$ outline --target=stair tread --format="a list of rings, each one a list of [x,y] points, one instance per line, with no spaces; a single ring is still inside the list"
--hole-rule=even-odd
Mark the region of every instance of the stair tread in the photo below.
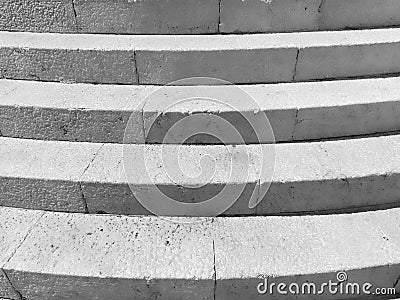
[[[203,299],[205,295],[214,295],[214,276],[216,281],[216,296],[230,294],[235,299],[240,299],[244,292],[253,296],[257,295],[256,285],[265,277],[275,280],[302,282],[308,280],[317,284],[329,279],[336,281],[336,273],[344,270],[349,274],[348,282],[371,282],[375,286],[392,287],[397,278],[400,267],[399,242],[400,210],[396,209],[354,214],[319,216],[279,217],[197,218],[178,218],[164,219],[156,217],[93,216],[95,215],[30,211],[2,207],[0,222],[5,225],[0,227],[3,232],[0,237],[14,251],[2,260],[2,267],[18,291],[27,296],[47,295],[51,292],[61,296],[75,291],[79,296],[82,292],[91,297],[97,292],[102,300],[104,289],[97,287],[101,284],[117,295],[129,293],[142,296],[150,289],[157,289],[166,296],[177,293]],[[10,243],[9,238],[19,237],[18,242]],[[21,224],[18,226],[10,226],[10,217],[12,222]],[[24,221],[28,215],[32,216],[31,222]],[[133,285],[141,289],[126,289]],[[62,283],[74,281],[73,285]]]

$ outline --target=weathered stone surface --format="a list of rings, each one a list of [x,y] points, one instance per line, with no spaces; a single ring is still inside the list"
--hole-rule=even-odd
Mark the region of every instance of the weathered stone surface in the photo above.
[[[29,216],[29,225],[3,227],[7,237],[20,237],[16,251],[9,253],[3,267],[12,285],[21,295],[30,299],[108,299],[112,297],[123,299],[159,297],[163,299],[264,299],[269,296],[273,299],[285,299],[288,295],[279,295],[275,286],[273,295],[262,295],[257,292],[257,286],[267,278],[269,283],[295,283],[301,287],[303,283],[314,283],[318,288],[322,283],[337,282],[338,272],[346,272],[347,278],[346,283],[373,284],[369,291],[374,292],[375,288],[392,287],[397,283],[400,270],[400,226],[399,209],[340,215],[280,217],[190,218],[129,217],[105,215],[101,216],[31,211],[2,207],[0,213],[8,221]],[[325,293],[318,297],[324,299],[345,299],[363,298],[364,294],[329,294],[325,285]],[[296,295],[300,299],[310,299],[310,294]],[[4,241],[12,244],[14,239]]]
[[[321,0],[275,0],[271,1],[253,0],[221,0],[221,20],[220,31],[226,33],[265,32],[282,32],[318,30],[318,25],[319,15],[318,10]]]
[[[138,88],[138,87],[71,84],[45,83],[39,82],[1,80],[0,84],[1,90],[5,92],[0,94],[1,105],[0,110],[0,130],[3,136],[8,136],[49,140],[81,141],[123,143],[124,133],[130,117],[132,118],[129,125],[130,142],[144,143],[141,106],[147,91],[146,87]]]
[[[227,81],[235,83],[285,82],[291,81],[293,72],[296,54],[296,49],[283,47],[278,49],[247,49],[207,51],[196,50],[179,52],[166,50],[162,51],[139,51],[137,54],[137,64],[140,83],[145,84],[164,84],[186,78],[199,76],[204,77],[220,78]]]
[[[87,299],[108,299],[112,298],[125,299],[137,299],[159,297],[163,299],[211,299],[214,291],[214,273],[211,220],[204,219],[201,223],[185,224],[188,220],[176,218],[170,221],[155,217],[90,216],[81,214],[46,213],[9,262],[4,267],[16,289],[29,299],[58,299],[62,298]]]
[[[2,0],[0,3],[0,30],[15,31],[53,32],[62,32],[69,33],[76,32],[76,24],[73,6],[73,0],[26,0],[22,1],[18,0]]]
[[[388,43],[386,44],[353,45],[352,47],[346,46],[348,45],[320,48],[316,48],[312,47],[301,49],[299,53],[297,66],[294,81],[302,81],[311,79],[348,78],[360,76],[371,76],[385,74],[400,73],[400,59],[397,54],[400,50],[400,44],[396,43]]]
[[[106,83],[115,83],[136,84],[136,79],[134,57],[133,53],[117,51],[109,51],[58,49],[41,49],[9,48],[2,48],[0,51],[1,78],[24,79],[46,81],[73,82]]]
[[[301,212],[307,212],[325,210],[338,211],[343,210],[357,210],[364,206],[371,207],[387,204],[395,205],[398,201],[398,189],[400,177],[397,171],[400,166],[399,152],[400,142],[398,136],[373,138],[342,140],[336,141],[302,144],[300,149],[299,144],[276,144],[276,160],[274,176],[270,188],[262,201],[257,208],[257,214]]]
[[[0,264],[2,268],[9,260],[14,254],[18,247],[19,247],[34,225],[44,213],[40,211],[26,210],[22,209],[20,210],[11,208],[1,207],[0,210],[0,251]]]
[[[0,131],[2,136],[35,139],[118,143],[124,143],[124,131],[131,116],[129,135],[125,142],[136,143],[181,143],[182,137],[192,132],[213,131],[223,138],[223,142],[227,144],[270,142],[264,134],[266,114],[273,129],[275,141],[281,142],[352,136],[396,131],[400,130],[398,119],[400,108],[399,77],[355,80],[264,85],[220,86],[170,86],[160,89],[154,86],[132,86],[68,84],[7,80],[0,80]],[[240,139],[236,134],[210,126],[210,121],[219,116],[231,123],[233,128],[239,131]],[[199,135],[189,143],[216,143],[215,139]],[[203,112],[203,121],[194,125],[190,123],[192,114]],[[205,100],[181,101],[197,95],[221,102]],[[254,131],[263,132],[257,140]],[[169,138],[165,140],[167,132]]]
[[[221,0],[221,20],[220,31],[225,33],[270,32],[284,32],[305,31],[353,29],[384,27],[400,25],[400,3],[395,0],[278,0],[269,1],[258,0]]]
[[[63,141],[54,143],[30,140],[0,138],[0,151],[2,159],[0,161],[0,185],[1,187],[0,200],[1,205],[8,206],[39,209],[68,211],[75,212],[79,211],[84,213],[85,207],[79,182],[79,178],[95,156],[101,144],[88,144],[84,145],[76,143],[66,144]]]
[[[390,136],[322,142],[267,145],[209,146],[177,145],[132,145],[38,141],[1,138],[1,182],[4,192],[1,199],[2,205],[68,211],[82,211],[86,202],[90,213],[103,212],[129,214],[148,214],[137,201],[137,197],[152,197],[161,201],[160,195],[167,195],[174,200],[197,204],[220,194],[225,186],[229,188],[224,201],[239,199],[236,204],[226,211],[226,215],[249,214],[279,214],[328,211],[338,212],[377,207],[393,206],[398,202],[400,136]],[[259,172],[262,160],[261,150],[265,150],[263,158],[266,169],[271,168],[275,157],[275,167],[270,189],[264,196],[264,190],[269,183]],[[262,202],[255,209],[248,209],[248,202],[260,186],[260,193],[256,194]],[[209,211],[197,211],[201,215],[210,216],[216,209],[210,205]],[[190,205],[187,209],[191,209],[190,214],[196,213],[196,207]],[[189,213],[172,211],[172,215]],[[129,193],[129,185],[135,194]],[[237,194],[240,189],[244,194]]]
[[[119,0],[115,1],[105,0],[98,1],[90,0],[75,0],[75,5],[78,27],[80,32],[95,33],[146,34],[175,34],[218,33],[218,24],[219,4],[218,0],[208,0],[204,1],[190,0],[173,0],[165,1],[151,0],[137,1]]]
[[[168,84],[173,81],[189,77],[214,77],[236,83],[268,83],[302,81],[329,78],[352,77],[380,75],[400,72],[400,61],[397,54],[400,47],[399,28],[387,29],[327,32],[285,33],[278,34],[230,35],[144,35],[139,36],[46,34],[40,33],[16,33],[4,32],[0,33],[0,74],[2,78],[17,79],[28,79],[46,81],[70,81],[95,83],[148,84]]]
[[[324,0],[320,7],[321,15],[319,22],[319,29],[324,30],[334,29],[359,28],[370,28],[379,27],[398,26],[400,23],[400,3],[395,0],[328,0]]]
[[[230,147],[220,146],[206,146],[194,147],[188,146],[178,147],[171,145],[148,145],[144,146],[130,145],[126,146],[106,144],[99,152],[82,178],[82,188],[90,214],[98,212],[134,214],[150,214],[142,205],[144,199],[149,199],[159,207],[163,207],[163,194],[176,201],[188,203],[199,203],[213,198],[221,193],[225,195],[220,201],[222,206],[236,197],[242,200],[225,212],[227,214],[254,214],[255,209],[249,209],[247,203],[256,187],[255,169],[252,165],[246,151],[245,146]],[[188,215],[213,216],[216,209],[214,205],[210,204],[205,212],[194,206],[186,207],[184,211],[172,211],[172,215]],[[162,210],[167,215],[164,211],[169,211],[168,207]],[[256,152],[252,148],[250,152]],[[225,186],[226,190],[222,191]]]
[[[337,282],[337,273],[345,271],[348,278],[346,283],[358,283],[361,287],[365,283],[370,283],[374,286],[369,290],[374,292],[377,287],[392,288],[400,273],[400,229],[399,209],[344,215],[284,217],[220,218],[215,221],[215,259],[217,273],[216,299],[264,299],[268,297],[275,299],[285,299],[296,296],[300,299],[309,299],[316,294],[284,295],[278,293],[277,286],[273,287],[273,294],[258,294],[257,285],[264,282],[264,278],[268,278],[268,283],[286,283],[286,292],[290,283],[297,283],[300,287],[304,283],[315,283],[319,291],[322,283]],[[323,294],[318,295],[318,299],[352,299],[369,295],[329,294],[327,285]]]
[[[27,1],[3,0],[0,6],[0,30],[42,32],[136,34],[198,34],[215,33],[282,32],[305,31],[374,28],[400,25],[399,2],[395,0],[276,0],[272,1],[256,0],[222,0],[219,4],[217,0],[198,1],[192,0],[170,0],[165,2],[156,0],[144,0],[138,1],[120,0],[116,1],[106,0],[97,1],[89,0],[31,0]]]
[[[35,224],[45,212],[38,211],[20,210],[11,209],[13,208],[0,207],[0,298],[3,298],[17,300],[21,300],[20,295],[15,290],[3,269],[4,264],[8,262],[15,253],[16,251],[21,245]]]
[[[21,300],[21,298],[16,291],[15,291],[6,275],[2,269],[0,269],[0,299],[2,300],[6,300],[10,299],[15,300]]]

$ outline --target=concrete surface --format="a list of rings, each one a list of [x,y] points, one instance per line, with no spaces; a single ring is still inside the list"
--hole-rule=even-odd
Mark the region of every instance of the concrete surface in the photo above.
[[[146,34],[189,34],[226,33],[246,33],[330,30],[371,28],[395,26],[400,24],[399,4],[397,0],[284,0],[270,2],[259,0],[224,0],[220,2],[216,0],[199,1],[191,0],[170,0],[166,2],[155,0],[145,0],[137,1],[119,0],[115,1],[107,0],[96,1],[92,0],[30,0],[26,1],[8,0],[1,0],[0,5],[0,30],[17,31],[80,33]]]
[[[11,208],[1,207],[0,230],[1,231],[0,238],[0,265],[2,266],[8,262],[18,248],[23,242],[30,231],[43,214],[41,211],[33,211],[23,210],[17,211]],[[6,274],[5,274],[1,268],[0,273],[0,297],[4,297],[10,299],[20,300],[19,296],[10,282]]]
[[[257,294],[257,285],[267,278],[272,282],[297,283],[312,282],[318,285],[328,281],[337,282],[336,276],[339,271],[347,273],[349,283],[371,283],[374,287],[392,287],[396,285],[400,271],[399,209],[352,214],[321,216],[210,218],[173,218],[166,220],[156,217],[99,216],[48,212],[44,213],[19,209],[0,208],[1,218],[10,217],[10,212],[17,216],[22,214],[34,216],[43,215],[34,226],[2,228],[10,236],[24,235],[25,239],[1,266],[17,292],[29,299],[108,299],[112,296],[121,299],[143,298],[182,299],[262,299],[270,295]],[[331,295],[324,293],[318,299],[352,299],[352,295]],[[274,293],[271,299],[286,299]],[[298,299],[310,299],[309,294]],[[188,225],[181,222],[194,221]]]
[[[248,120],[258,132],[265,130],[265,122],[264,114],[269,118],[276,142],[307,140],[390,132],[400,130],[398,119],[400,112],[399,91],[400,77],[354,80],[264,85],[244,85],[239,87],[221,86],[172,86],[161,88],[154,86],[134,86],[130,87],[113,85],[109,86],[80,84],[65,84],[28,81],[0,80],[0,131],[2,136],[51,140],[123,143],[124,130],[131,115],[129,141],[133,143],[180,143],[183,137],[191,132],[212,131],[224,138],[225,143],[237,144],[242,143],[271,142],[261,135],[257,138]],[[220,132],[209,123],[216,115],[230,122],[240,133],[241,139],[226,130]],[[216,141],[206,136],[196,136],[190,143],[215,143]],[[191,123],[193,113],[208,113],[194,127]],[[205,100],[175,103],[196,96]],[[219,105],[204,98],[215,99],[224,103]],[[172,128],[177,121],[182,121],[178,127]],[[163,140],[169,130],[169,139]]]
[[[2,188],[6,190],[1,200],[2,205],[29,208],[69,211],[81,211],[87,208],[90,213],[149,214],[137,201],[137,197],[150,197],[156,186],[175,200],[197,203],[219,194],[225,185],[231,189],[225,199],[236,197],[237,189],[243,188],[243,194],[239,194],[237,203],[226,211],[225,215],[250,215],[283,214],[332,211],[339,212],[396,205],[399,200],[398,194],[400,162],[399,154],[400,136],[391,136],[323,142],[282,144],[261,146],[257,145],[221,146],[199,146],[149,145],[129,145],[111,144],[57,142],[1,138],[2,165],[0,169]],[[261,164],[261,151],[264,151],[264,159],[276,158],[274,173],[270,189],[256,209],[248,209],[248,203],[254,189],[264,190],[268,182],[258,176]],[[209,207],[211,211],[197,212],[209,216],[215,207]],[[134,197],[129,189],[129,185],[136,192]],[[124,150],[126,154],[125,167],[123,161]]]
[[[266,83],[302,81],[331,78],[371,76],[396,73],[400,73],[400,60],[397,54],[400,48],[400,28],[386,29],[362,30],[331,32],[316,32],[244,35],[156,35],[127,36],[109,35],[21,33],[0,32],[0,77],[12,79],[25,79],[45,81],[65,81],[99,83],[144,84],[167,84],[173,81],[193,76],[214,77],[237,83]]]
[[[0,273],[0,300],[10,300],[8,299],[17,300],[21,300],[21,299],[20,295],[16,292],[14,288],[10,282],[7,276],[1,268]],[[2,298],[5,297],[7,298]]]
[[[4,206],[11,206],[49,210],[57,210],[75,212],[85,212],[85,206],[79,181],[80,176],[84,173],[86,167],[93,158],[101,146],[101,144],[87,144],[85,145],[76,143],[66,144],[53,144],[41,142],[33,142],[28,140],[12,139],[5,139],[3,138],[0,145],[1,161],[0,160],[1,183],[0,204]]]
[[[46,32],[60,32],[69,33],[76,32],[76,23],[74,15],[73,0],[26,0],[22,1],[16,0],[0,0],[0,30],[11,31],[23,31]]]
[[[220,31],[225,33],[270,32],[281,32],[304,31],[354,29],[395,26],[400,24],[400,3],[396,0],[299,0],[276,0],[271,2],[256,0],[221,0]]]
[[[345,271],[348,278],[347,283],[359,283],[361,287],[365,282],[373,285],[372,291],[377,287],[394,287],[398,281],[400,270],[400,230],[399,208],[390,210],[346,215],[279,217],[225,218],[216,218],[215,250],[215,261],[217,273],[216,299],[293,299],[294,295],[279,295],[275,286],[273,295],[257,293],[256,285],[265,281],[261,278],[268,278],[270,283],[284,283],[288,285],[294,282],[301,286],[304,282],[315,283],[319,288],[323,282],[337,282],[337,273]],[[296,299],[308,299],[312,298],[325,299],[365,298],[365,295],[354,295],[328,294],[325,286],[325,293],[320,295],[297,295]]]
[[[103,142],[121,143],[130,117],[131,117],[131,142],[143,143],[144,139],[141,107],[141,101],[154,88],[110,85],[63,84],[28,81],[0,80],[0,124],[0,131],[3,136],[9,136],[47,140],[57,140]]]
[[[216,33],[218,30],[218,24],[219,4],[218,0],[208,0],[204,1],[190,0],[180,0],[160,1],[156,0],[134,1],[119,0],[115,1],[105,0],[100,1],[90,0],[75,0],[75,6],[77,23],[79,32],[96,33],[142,34],[177,34]]]
[[[3,267],[17,290],[28,299],[97,299],[141,299],[158,297],[162,299],[211,299],[214,291],[214,273],[211,220],[193,224],[183,224],[175,223],[155,217],[123,217],[97,216],[89,217],[83,214],[68,214],[46,213],[32,230],[20,247]],[[185,219],[176,219],[177,222]]]
[[[8,78],[47,81],[72,82],[107,83],[115,83],[136,84],[136,79],[134,57],[133,53],[118,51],[106,51],[59,49],[38,49],[16,48],[1,48],[0,52],[1,78]]]

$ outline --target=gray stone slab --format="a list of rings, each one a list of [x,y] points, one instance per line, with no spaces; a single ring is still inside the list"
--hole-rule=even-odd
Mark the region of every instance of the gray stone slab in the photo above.
[[[400,72],[400,62],[397,55],[400,45],[399,28],[327,32],[287,33],[268,35],[263,34],[245,35],[146,35],[134,36],[71,34],[16,33],[4,32],[0,34],[0,51],[2,55],[0,62],[0,74],[2,78],[48,81],[69,81],[94,83],[149,84],[161,85],[189,77],[215,77],[235,83],[268,83],[302,81],[329,78],[371,76],[388,74]]]
[[[79,32],[94,33],[142,34],[193,34],[218,33],[218,24],[219,4],[218,0],[196,1],[198,0],[185,0],[159,1],[155,0],[135,1],[130,1],[122,0],[114,1],[104,0],[100,1],[88,0],[75,0],[76,15]]]
[[[214,292],[214,273],[211,220],[204,219],[199,223],[183,224],[188,220],[176,218],[171,221],[155,217],[90,216],[82,214],[46,213],[21,246],[4,268],[13,284],[28,299],[57,299],[64,298],[85,299],[133,299],[159,297],[163,299],[211,299]]]
[[[182,137],[193,132],[209,131],[217,133],[226,144],[271,142],[261,135],[257,138],[253,132],[264,133],[266,114],[273,129],[275,141],[280,142],[319,139],[391,132],[400,130],[398,118],[400,108],[399,77],[284,84],[227,86],[169,86],[161,89],[155,86],[130,86],[46,83],[32,81],[0,80],[0,131],[2,136],[35,139],[117,143],[123,143],[124,132],[130,118],[130,137],[124,142],[137,143],[181,143]],[[231,123],[233,128],[239,131],[241,138],[227,130],[221,131],[209,122],[219,116]],[[215,139],[197,135],[190,143],[217,143]],[[191,115],[202,113],[202,121],[191,124]],[[200,97],[199,101],[187,99],[195,97]],[[164,139],[169,130],[169,139]],[[144,123],[142,119],[142,111],[144,115]]]
[[[284,217],[222,218],[216,218],[215,227],[216,268],[217,272],[216,299],[285,299],[292,297],[299,299],[309,299],[314,296],[320,299],[351,299],[372,296],[364,294],[329,294],[327,286],[322,294],[290,294],[288,288],[292,282],[301,287],[305,283],[315,283],[319,292],[322,283],[338,282],[337,276],[339,272],[345,272],[348,280],[342,283],[357,283],[361,287],[366,283],[372,283],[371,292],[375,292],[376,287],[392,288],[400,273],[400,252],[399,209],[344,215]],[[272,283],[276,284],[271,293],[261,294],[257,291],[257,285],[265,283],[264,278],[268,278],[268,289]],[[278,283],[284,283],[287,295],[280,294],[277,290]],[[383,222],[388,225],[382,227]]]
[[[270,1],[254,0],[221,0],[221,20],[220,31],[225,33],[274,32],[285,32],[352,29],[373,28],[395,26],[400,25],[400,5],[398,1],[394,0],[300,0],[274,0]]]
[[[15,31],[53,32],[60,32],[69,33],[76,32],[76,24],[73,6],[73,0],[26,0],[22,1],[16,0],[2,0],[0,3],[0,30]]]

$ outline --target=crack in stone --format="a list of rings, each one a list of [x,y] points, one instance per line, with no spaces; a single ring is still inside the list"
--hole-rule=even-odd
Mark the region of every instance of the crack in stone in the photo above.
[[[319,12],[317,13],[321,13],[322,8],[324,4],[325,0],[321,0],[321,2],[319,6],[317,11]]]
[[[22,296],[22,293],[18,291],[12,283],[4,269],[0,269],[0,271],[3,275],[4,277],[7,281],[12,290],[16,296],[17,296],[18,300],[25,300],[26,298]]]
[[[133,56],[134,60],[135,70],[137,82],[137,84],[140,84],[140,79],[138,69],[137,57],[137,53],[135,49]]]
[[[146,137],[147,139],[145,124],[145,107],[147,103],[148,97],[145,97],[144,102],[143,100],[143,104],[141,108],[142,125],[143,133],[143,143],[146,144]]]
[[[298,61],[299,57],[300,49],[297,49],[296,58],[294,69],[292,79],[292,81],[295,81],[295,79],[297,71]]]
[[[98,149],[95,153],[93,157],[90,161],[87,166],[82,173],[79,178],[79,183],[81,183],[81,180],[84,175],[91,165],[105,144],[104,142]]]
[[[3,267],[11,260],[17,251],[22,245],[25,241],[29,235],[30,233],[35,227],[44,215],[47,212],[43,211],[36,221],[32,224],[32,225],[28,230],[26,234],[22,240],[19,244],[14,250],[10,256],[7,260],[3,265]]]
[[[216,218],[214,217],[212,218],[211,219],[212,238],[212,242],[213,260],[213,277],[214,281],[213,294],[213,299],[216,300],[217,284],[217,277],[216,258],[216,252],[215,237],[216,229],[215,231],[215,226]]]
[[[295,136],[296,131],[296,127],[299,123],[298,117],[299,113],[299,109],[297,107],[296,110],[294,118],[294,122],[291,138],[293,141]]]
[[[76,31],[79,32],[78,22],[77,18],[77,14],[75,6],[75,0],[71,0],[72,7],[75,21]]]
[[[396,288],[397,284],[398,285],[400,281],[400,274],[399,276],[396,280],[393,286],[393,288]],[[397,291],[396,292],[397,294]]]
[[[212,240],[213,246],[213,263],[214,275],[213,273],[214,281],[214,300],[216,299],[216,295],[217,281],[216,264],[216,258],[215,243],[214,234],[213,236],[213,242]]]
[[[221,17],[221,1],[223,0],[219,0],[218,7],[218,16],[217,29],[217,33],[220,33]]]
[[[259,199],[261,198],[261,178],[258,178],[256,184],[256,188],[258,189],[257,192],[257,203],[255,207],[254,214],[254,216],[257,216],[258,212],[258,207],[262,200],[263,199]],[[262,195],[265,196],[265,195],[266,194]],[[260,175],[261,177],[261,174]]]
[[[79,182],[79,188],[81,196],[82,201],[84,206],[85,212],[85,214],[89,214],[89,212],[87,202],[85,198],[85,196],[82,188],[82,184],[83,183]]]

